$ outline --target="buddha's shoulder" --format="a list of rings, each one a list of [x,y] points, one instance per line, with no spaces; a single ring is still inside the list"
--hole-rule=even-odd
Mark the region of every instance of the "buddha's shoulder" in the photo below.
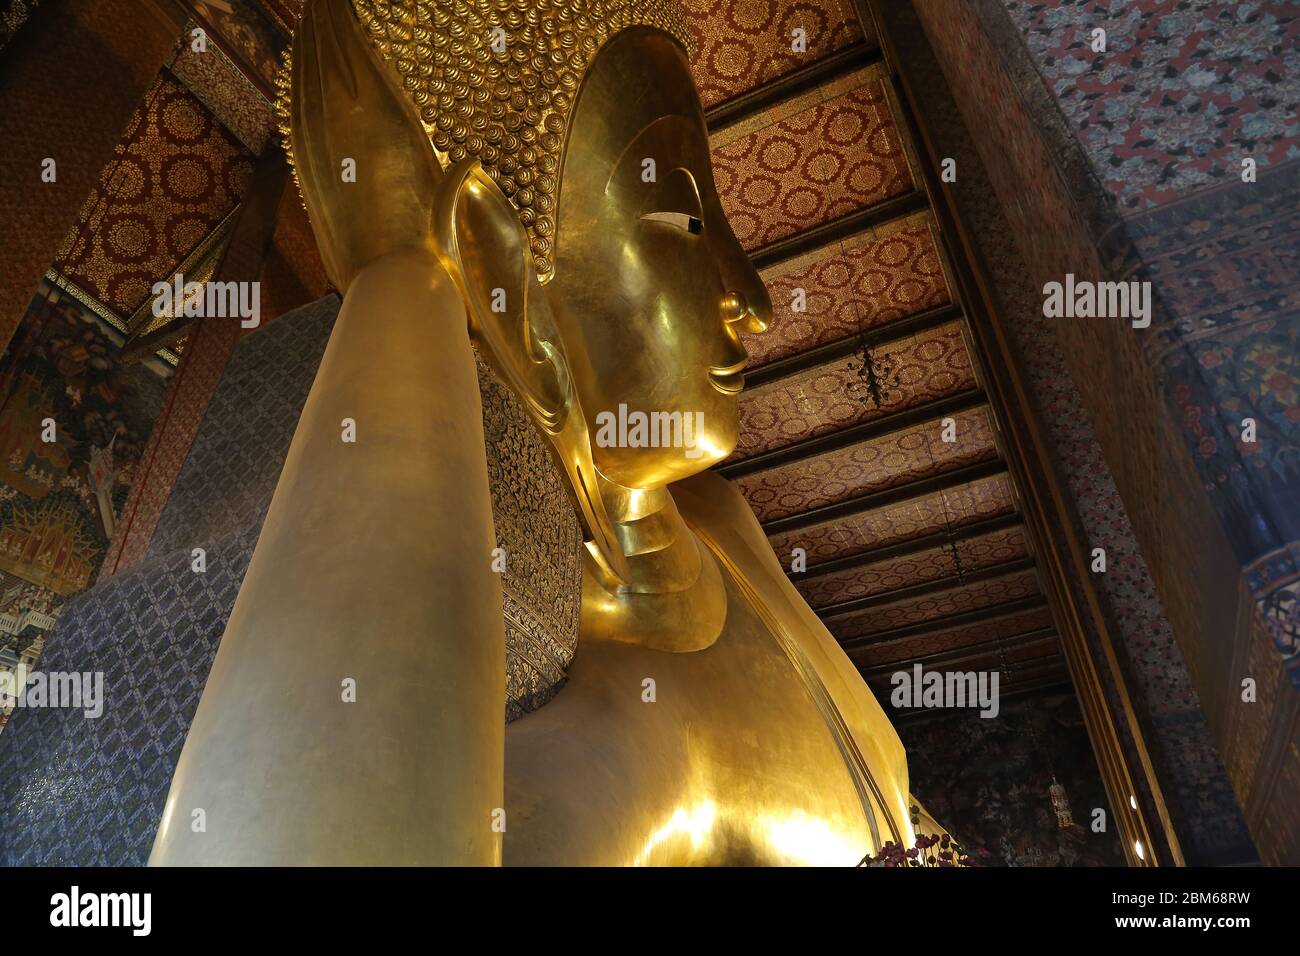
[[[671,490],[679,510],[687,522],[705,541],[712,551],[733,565],[733,570],[743,569],[747,576],[756,576],[761,579],[772,577],[784,581],[785,576],[751,507],[735,485],[714,472],[706,471],[673,484]]]

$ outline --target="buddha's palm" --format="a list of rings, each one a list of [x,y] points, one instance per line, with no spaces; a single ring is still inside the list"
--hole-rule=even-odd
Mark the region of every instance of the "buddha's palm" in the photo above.
[[[329,276],[343,290],[367,263],[394,251],[417,249],[433,251],[430,220],[435,185],[440,174],[433,151],[413,105],[401,91],[394,73],[379,59],[364,34],[347,0],[317,0],[309,4],[294,42],[288,114],[291,147],[299,181]]]

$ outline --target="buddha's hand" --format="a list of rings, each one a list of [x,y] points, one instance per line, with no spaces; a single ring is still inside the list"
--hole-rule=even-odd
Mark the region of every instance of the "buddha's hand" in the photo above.
[[[432,250],[431,209],[435,186],[440,174],[431,145],[411,101],[402,92],[395,72],[383,63],[365,35],[348,0],[310,0],[294,40],[288,117],[290,144],[302,191],[329,277],[343,291],[365,264],[395,251]]]

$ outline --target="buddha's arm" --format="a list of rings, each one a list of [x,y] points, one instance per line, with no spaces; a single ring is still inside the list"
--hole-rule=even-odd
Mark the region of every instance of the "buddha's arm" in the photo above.
[[[490,569],[494,539],[476,371],[462,300],[431,250],[428,219],[437,170],[417,121],[370,53],[345,0],[310,3],[295,43],[293,142],[302,188],[331,277],[346,293],[179,762],[151,859],[154,864],[492,864],[500,861],[500,837],[493,830],[493,811],[503,804],[504,636],[499,577]]]
[[[492,522],[475,367],[459,299],[425,256],[398,253],[367,264],[350,287],[299,424],[269,511],[178,765],[151,861],[156,864],[494,864],[500,860],[499,836],[492,832],[493,810],[503,804],[504,637],[498,576],[491,571]],[[203,809],[206,831],[193,832],[194,810]],[[355,422],[355,443],[343,440],[348,419]]]
[[[734,485],[711,472],[705,472],[672,485],[673,494],[683,515],[692,526],[712,537],[737,567],[757,587],[769,609],[798,640],[867,761],[893,827],[886,819],[881,826],[882,839],[900,839],[911,845],[909,814],[910,799],[906,751],[890,721],[849,658],[786,576],[751,508]]]

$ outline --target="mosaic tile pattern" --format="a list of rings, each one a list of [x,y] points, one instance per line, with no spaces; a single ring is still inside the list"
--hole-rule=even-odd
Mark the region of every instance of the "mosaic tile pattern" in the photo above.
[[[78,225],[67,238],[55,268],[125,320],[146,300],[153,283],[176,267],[233,209],[249,186],[253,169],[253,155],[177,80],[164,70],[143,100],[112,161],[105,167],[101,181],[84,204]]]
[[[237,346],[141,562],[70,600],[49,643],[42,665],[51,670],[104,670],[109,707],[99,721],[56,709],[20,711],[0,743],[0,863],[103,865],[144,863],[174,766],[251,555],[339,305],[333,296],[267,325]],[[507,720],[544,704],[558,689],[576,647],[582,552],[580,531],[564,486],[533,426],[488,370],[479,364],[497,538],[513,557],[503,577],[506,621]],[[207,552],[208,572],[198,576],[189,569],[194,546]]]
[[[989,410],[981,407],[953,416],[956,426],[955,442],[941,441],[942,424],[938,419],[848,447],[738,478],[736,483],[761,521],[768,521],[882,490],[997,457]]]
[[[238,348],[212,406],[211,427],[203,430],[159,525],[156,543],[144,562],[69,600],[47,645],[41,664],[48,670],[103,670],[107,704],[103,716],[93,721],[66,709],[19,710],[0,740],[0,863],[7,865],[141,865],[145,862],[179,753],[253,549],[285,454],[335,315],[338,301],[330,299],[271,324]],[[190,549],[200,545],[207,553],[207,573],[190,572]],[[187,499],[186,491],[200,492],[203,498]]]
[[[175,38],[141,20],[137,0],[103,0],[52,13],[43,7],[22,27],[23,41],[5,48],[5,98],[0,120],[0,208],[5,209],[4,238],[0,245],[0,347],[7,345],[42,277],[55,259],[86,198],[95,186],[146,90],[154,83],[159,68],[173,50]],[[37,174],[45,157],[57,159],[57,184],[40,184]],[[58,68],[49,69],[49,51],[59,50]]]
[[[862,38],[862,31],[851,3],[846,0],[758,0],[721,4],[708,0],[683,0],[682,6],[696,51],[692,63],[692,73],[705,108],[710,107],[810,64]],[[802,28],[806,42],[803,52],[794,51],[794,31]]]
[[[873,363],[882,385],[879,406],[868,390],[860,354],[837,360],[773,382],[744,390],[740,403],[740,437],[732,460],[739,460],[911,408],[976,387],[976,381],[959,322],[889,342],[872,349]]]
[[[925,47],[912,42],[901,54],[926,65],[920,98],[945,154],[968,157],[954,195],[980,246],[980,258],[992,281],[1001,315],[1015,318],[1005,324],[1061,479],[1088,543],[1106,546],[1111,572],[1076,586],[1096,588],[1127,665],[1130,692],[1150,716],[1141,724],[1185,851],[1191,860],[1223,861],[1189,839],[1195,817],[1209,822],[1236,842],[1230,861],[1249,860],[1254,854],[1238,808],[1232,800],[1203,799],[1209,781],[1224,780],[1204,716],[1183,727],[1184,741],[1163,740],[1153,721],[1194,701],[1188,665],[1156,593],[1149,566],[1178,568],[1214,534],[1194,512],[1158,521],[1162,505],[1196,500],[1182,473],[1152,454],[1165,436],[1144,424],[1140,443],[1131,413],[1121,421],[1117,410],[1161,407],[1146,367],[1134,361],[1134,341],[1103,326],[1047,324],[1041,317],[1041,283],[1045,276],[1098,271],[1096,246],[1088,240],[1087,209],[1071,210],[1062,204],[1063,184],[1036,133],[1052,124],[1047,113],[1030,114],[1016,90],[1034,88],[1027,77],[1019,85],[1003,71],[994,40],[986,34],[978,13],[996,7],[1001,0],[972,4],[951,4],[941,19],[926,4],[916,8],[938,62]],[[1170,613],[1192,621],[1205,599],[1193,570],[1164,576],[1175,592]],[[1100,415],[1072,383],[1079,366],[1091,369],[1079,380],[1116,382]],[[1116,488],[1120,485],[1141,491],[1142,510],[1127,511]],[[1122,454],[1104,454],[1098,436],[1123,437]],[[1099,675],[1105,693],[1114,701],[1114,678],[1104,668]],[[1137,758],[1126,726],[1120,726],[1121,740],[1135,766]],[[952,98],[955,94],[968,122],[983,132],[974,142]],[[1138,798],[1154,814],[1144,787]],[[1191,747],[1198,755],[1195,760],[1182,759]],[[943,85],[942,74],[947,73],[953,94]]]
[[[180,53],[171,65],[172,72],[254,156],[260,156],[278,134],[276,121],[271,104],[215,43],[203,52],[196,52],[191,45],[183,45]],[[185,35],[190,36],[196,27],[191,20],[186,26]]]
[[[1019,0],[1004,2],[1065,115],[1084,147],[1096,175],[1124,209],[1152,207],[1239,174],[1241,158],[1251,156],[1263,167],[1300,157],[1296,131],[1296,105],[1300,97],[1300,22],[1293,5],[1278,0],[1246,5],[1218,0],[1152,0],[1139,4],[1111,4],[1085,0],[1064,0],[1051,4]],[[1092,29],[1107,30],[1107,50],[1103,56],[1091,51]]]
[[[961,568],[968,572],[1026,556],[1027,552],[1023,530],[1016,528],[987,534],[956,542],[952,548],[945,545],[916,553],[814,577],[794,576],[794,584],[812,607],[817,608],[891,591],[913,585],[957,576],[959,568],[953,554],[953,547],[960,556]]]
[[[868,636],[877,632],[938,619],[1036,595],[1039,591],[1034,571],[1030,569],[949,589],[944,591],[832,618],[825,622],[829,631],[841,641]]]
[[[820,250],[765,270],[762,275],[774,307],[773,321],[765,333],[741,335],[754,368],[950,302],[951,296],[934,241],[932,221],[928,211],[883,225]],[[795,289],[803,289],[805,312],[794,312]]]
[[[1053,626],[1050,611],[1044,607],[1033,610],[984,621],[957,629],[941,629],[897,642],[851,649],[848,654],[858,667],[867,667],[957,650],[997,640],[1005,640]]]
[[[958,529],[973,522],[1012,513],[1015,509],[1009,479],[1004,475],[997,475],[975,482],[831,521],[771,536],[769,540],[780,561],[788,567],[794,547],[804,547],[809,568],[836,558],[847,557],[951,528]]]
[[[721,142],[715,136],[713,152],[714,179],[732,229],[748,251],[910,190],[914,185],[880,81],[873,81],[765,126],[759,119],[756,131]]]
[[[137,480],[119,516],[119,522],[100,571],[100,581],[134,566],[144,559],[152,537],[214,394],[239,337],[238,322],[216,319],[201,320],[188,338],[182,362],[173,376],[161,412],[146,445]]]

